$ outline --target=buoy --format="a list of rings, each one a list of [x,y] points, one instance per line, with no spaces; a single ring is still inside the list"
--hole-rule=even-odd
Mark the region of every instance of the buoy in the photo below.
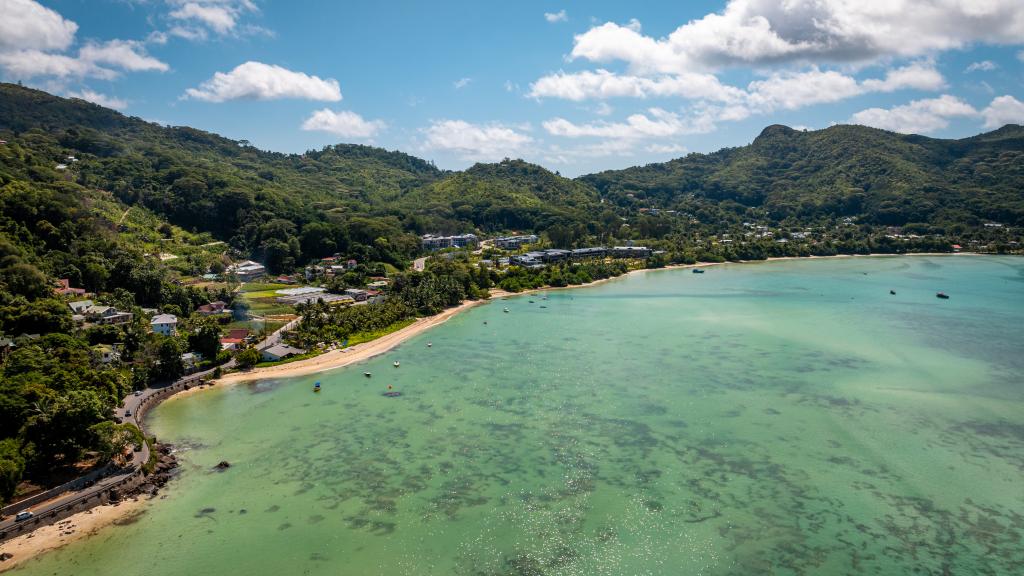
[[[390,390],[394,387],[393,386],[389,384],[387,387],[388,390]]]

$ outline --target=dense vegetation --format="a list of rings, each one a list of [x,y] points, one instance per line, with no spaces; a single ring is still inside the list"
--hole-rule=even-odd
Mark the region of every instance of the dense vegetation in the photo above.
[[[345,308],[310,305],[295,340],[304,347],[386,329],[418,315],[432,314],[497,286],[509,290],[577,284],[621,274],[630,266],[792,255],[950,250],[953,243],[987,251],[1018,251],[1024,219],[1024,127],[1012,126],[963,140],[939,140],[847,125],[807,133],[771,125],[751,145],[645,166],[569,179],[518,159],[475,166],[463,172],[448,172],[407,154],[358,145],[339,145],[300,154],[273,153],[192,128],[159,126],[81,101],[9,84],[0,84],[0,259],[0,499],[9,498],[19,480],[74,463],[89,451],[109,460],[128,432],[111,427],[112,410],[126,392],[182,373],[181,352],[192,351],[219,362],[217,325],[190,316],[197,307],[213,300],[232,301],[234,293],[187,286],[185,280],[216,273],[241,257],[259,260],[274,274],[300,272],[306,264],[335,253],[360,265],[325,285],[333,289],[364,286],[370,276],[390,276],[391,284],[385,303]],[[599,261],[534,269],[479,266],[463,257],[433,259],[424,273],[400,273],[421,251],[418,234],[460,232],[484,234],[531,232],[541,235],[541,245],[566,248],[636,242],[661,251],[647,262]],[[68,301],[52,289],[60,277],[94,294],[93,301],[135,314],[131,322],[117,326],[75,327]],[[184,334],[170,338],[150,332],[142,307],[182,316]],[[109,365],[99,361],[97,347],[118,343],[121,360]],[[249,349],[239,361],[255,363],[260,355]],[[483,256],[494,261],[503,254],[485,249]]]

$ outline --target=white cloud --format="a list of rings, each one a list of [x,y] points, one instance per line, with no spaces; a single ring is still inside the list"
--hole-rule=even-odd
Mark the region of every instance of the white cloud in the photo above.
[[[321,78],[289,70],[280,66],[248,61],[225,73],[219,72],[196,88],[187,89],[183,98],[187,98],[212,102],[222,102],[230,100],[247,99],[268,100],[290,98],[324,101],[340,101],[342,97],[337,80]]]
[[[644,149],[647,151],[656,154],[681,154],[686,152],[687,148],[680,144],[651,144]]]
[[[1008,124],[1024,124],[1024,103],[1009,95],[1005,95],[993,99],[989,106],[984,109],[981,113],[985,120],[984,125],[985,128],[998,128]]]
[[[63,18],[60,14],[32,0],[0,0],[0,12],[3,16],[0,20],[0,50],[16,50],[20,51],[33,50],[45,51],[66,49],[72,44],[78,27],[76,23]]]
[[[461,89],[469,85],[472,81],[472,79],[467,77],[463,77],[453,82],[454,89]]]
[[[860,1],[839,0],[729,0],[724,10],[684,24],[664,38],[647,37],[634,27],[605,23],[575,37],[571,58],[599,62],[624,61],[634,74],[672,74],[741,65],[768,65],[786,62],[836,62],[866,63],[894,57],[915,57],[967,46],[973,43],[1018,44],[1024,35],[1024,4],[1017,0],[893,0]]]
[[[904,89],[912,89],[926,91],[933,91],[940,90],[946,87],[946,83],[942,75],[936,69],[933,62],[927,61],[918,61],[902,67],[888,70],[884,80],[870,79],[862,81],[862,86],[865,92],[891,92]]]
[[[558,12],[554,13],[545,13],[544,16],[547,22],[551,23],[564,22],[568,20],[567,10],[563,9]]]
[[[169,16],[174,19],[198,21],[220,34],[230,33],[236,26],[239,8],[230,5],[215,3],[186,2],[177,9],[170,12]]]
[[[667,97],[679,97],[689,99],[705,99],[719,101],[734,101],[742,98],[743,93],[741,89],[722,84],[714,75],[693,73],[651,78],[628,75],[619,75],[603,69],[573,73],[560,72],[540,78],[532,84],[529,95],[535,98],[551,97],[575,101],[621,97],[644,98]]]
[[[698,115],[686,117],[658,108],[649,108],[646,114],[640,113],[629,115],[625,122],[613,122],[601,121],[584,124],[577,124],[563,118],[556,118],[543,122],[544,129],[551,135],[571,138],[592,137],[622,139],[627,140],[664,138],[688,134],[708,133],[714,129],[712,118],[708,115]]]
[[[855,113],[851,118],[850,122],[902,133],[926,134],[945,128],[949,125],[949,119],[955,117],[969,117],[978,115],[978,111],[962,100],[951,95],[943,95],[937,98],[918,100],[888,109],[872,108]]]
[[[137,41],[112,40],[102,44],[88,43],[80,49],[79,58],[85,61],[116,66],[129,71],[166,71],[170,68],[166,63],[146,54],[142,43]]]
[[[67,93],[67,96],[84,100],[109,108],[122,110],[128,106],[127,100],[109,96],[88,89],[84,89],[80,91]]]
[[[355,112],[347,111],[335,111],[325,108],[313,113],[302,125],[302,129],[308,131],[322,131],[346,138],[357,138],[362,139],[371,138],[385,127],[385,123],[378,120],[367,120]]]
[[[534,141],[531,137],[511,127],[499,123],[485,124],[475,124],[459,120],[438,120],[422,131],[425,135],[424,149],[452,152],[464,160],[485,161],[492,161],[518,154]]]
[[[60,54],[55,54],[34,50],[21,50],[23,51],[0,52],[0,66],[11,76],[22,78],[30,78],[43,76],[70,77],[90,77],[108,80],[119,76],[116,71],[98,66],[92,62]]]
[[[998,65],[991,61],[987,60],[976,62],[971,63],[964,71],[968,73],[976,71],[991,71],[997,69]]]
[[[611,115],[614,111],[613,107],[606,102],[602,101],[593,109],[594,113],[600,116],[607,116]]]
[[[206,29],[186,26],[172,26],[167,32],[168,35],[191,41],[201,41],[207,38]]]

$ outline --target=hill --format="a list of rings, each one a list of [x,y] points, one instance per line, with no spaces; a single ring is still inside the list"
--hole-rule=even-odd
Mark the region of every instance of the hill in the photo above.
[[[764,209],[772,220],[814,221],[824,217],[857,217],[861,222],[883,226],[900,226],[912,223],[925,223],[949,233],[978,225],[984,220],[1024,226],[1024,127],[1010,125],[993,132],[960,140],[943,140],[914,135],[903,135],[862,126],[839,125],[816,131],[800,131],[777,125],[768,127],[748,146],[726,149],[710,154],[693,154],[669,162],[595,174],[580,178],[620,205],[648,204],[652,206],[695,208],[695,204],[735,203],[744,207]]]

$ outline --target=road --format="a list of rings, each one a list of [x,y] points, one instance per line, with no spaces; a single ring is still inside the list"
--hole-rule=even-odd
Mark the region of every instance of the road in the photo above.
[[[142,450],[133,453],[132,461],[116,474],[104,478],[88,488],[70,492],[28,508],[37,516],[76,500],[87,499],[95,494],[100,493],[130,476],[150,459],[150,451],[148,445],[143,443]],[[167,387],[182,383],[193,383],[214,372],[215,368],[185,376],[166,386],[150,388],[128,395],[123,399],[121,407],[115,409],[114,414],[119,422],[133,422],[144,432],[142,424],[138,419],[138,408],[150,397],[161,392]],[[257,345],[258,350],[280,342],[284,331],[293,327],[301,321],[300,317],[285,325],[270,335]],[[0,521],[0,532],[15,524],[14,514]],[[233,368],[236,360],[231,360],[219,367],[223,370]]]
[[[428,257],[422,257],[414,260],[413,265],[413,270],[415,271],[422,272],[425,268],[425,262]]]

